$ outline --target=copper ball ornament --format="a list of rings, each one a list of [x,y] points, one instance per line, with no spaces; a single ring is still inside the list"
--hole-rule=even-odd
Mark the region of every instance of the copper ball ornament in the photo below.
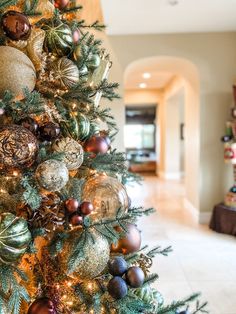
[[[36,299],[31,305],[28,310],[27,314],[57,314],[55,307],[53,303],[49,298],[43,297],[42,298]]]
[[[138,266],[134,266],[129,268],[125,276],[126,280],[126,281],[130,287],[134,288],[138,288],[142,286],[144,281],[145,277],[143,270],[139,267]]]
[[[84,149],[87,153],[88,152],[96,154],[100,153],[103,154],[107,153],[109,147],[108,143],[104,137],[94,135],[96,136],[93,136],[84,143]]]
[[[70,223],[74,226],[83,225],[83,217],[78,214],[74,213],[76,214],[73,214],[70,218]]]
[[[115,276],[110,280],[108,284],[107,289],[109,293],[114,299],[118,300],[123,298],[127,295],[128,291],[128,288],[126,283],[125,280],[118,276]]]
[[[131,224],[127,224],[126,227],[127,232],[124,237],[120,238],[116,244],[112,244],[111,247],[111,252],[116,253],[121,253],[125,255],[128,254],[136,252],[140,249],[141,245],[141,235],[139,231],[135,225]],[[114,228],[116,229],[115,230],[122,233],[122,229],[118,226]]]
[[[3,14],[1,21],[1,26],[3,30],[7,37],[8,37],[12,40],[18,41],[21,40],[27,40],[29,37],[31,33],[31,25],[27,17],[23,14],[19,12],[12,10],[10,10]]]
[[[57,8],[61,10],[64,10],[62,9],[66,8],[70,1],[68,0],[54,0],[54,4],[55,8]]]
[[[79,206],[79,203],[77,199],[71,198],[67,200],[66,199],[65,206],[66,208],[68,213],[73,213],[78,210]]]
[[[60,129],[59,125],[56,124],[52,122],[48,122],[44,124],[39,128],[40,137],[41,139],[46,141],[50,141],[54,140],[59,137],[60,133]]]
[[[7,125],[0,128],[0,167],[7,169],[12,168],[19,168],[30,167],[35,161],[37,156],[38,150],[38,143],[36,137],[27,129],[21,126],[15,125]]]
[[[84,216],[89,215],[93,212],[94,208],[92,203],[90,202],[85,201],[81,203],[80,206],[80,210],[81,214],[86,215]]]

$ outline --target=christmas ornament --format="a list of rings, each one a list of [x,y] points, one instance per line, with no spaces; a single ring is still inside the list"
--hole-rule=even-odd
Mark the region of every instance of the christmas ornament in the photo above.
[[[45,31],[41,29],[37,28],[33,27],[35,28],[32,28],[31,34],[27,42],[27,48],[26,46],[27,54],[34,65],[36,70],[37,71],[41,70],[43,62],[43,47],[45,36]]]
[[[95,135],[98,136],[100,131],[100,129],[99,125],[95,122],[91,122],[90,127],[90,132],[88,137],[90,138]]]
[[[19,123],[25,128],[29,130],[29,131],[35,135],[37,135],[39,127],[38,123],[32,118],[30,117],[29,117],[22,119]]]
[[[63,161],[69,170],[75,170],[79,168],[82,165],[83,161],[83,149],[81,145],[76,141],[75,140],[68,137],[55,141],[53,145],[53,150],[56,152],[60,153],[64,153]]]
[[[51,159],[42,163],[37,167],[35,175],[38,182],[41,187],[49,191],[60,191],[67,183],[69,179],[68,169],[64,163],[60,161],[52,159]]]
[[[75,199],[73,198],[69,198],[71,199],[66,200],[65,205],[66,208],[68,213],[73,213],[78,210],[79,206],[79,202]]]
[[[57,314],[53,303],[49,298],[43,297],[42,298],[36,299],[31,305],[28,310],[27,314]]]
[[[123,185],[116,179],[112,177],[106,175],[100,174],[95,176],[94,176],[87,180],[84,185],[82,193],[82,200],[90,201],[94,206],[94,210],[91,215],[91,219],[98,220],[104,218],[116,218],[117,212],[119,209],[121,213],[127,211],[128,205],[128,196],[126,191]]]
[[[94,278],[100,274],[106,267],[109,260],[110,252],[109,248],[109,244],[106,238],[99,233],[94,230],[91,232],[91,236],[88,236],[83,246],[83,254],[80,255],[77,261],[77,265],[75,269],[71,275],[79,279],[90,279]],[[71,232],[71,239],[68,240],[64,247],[65,249],[63,250],[62,257],[63,260],[68,260],[73,252],[73,245],[74,241],[78,242],[77,241],[81,234],[81,230],[76,229],[76,230]]]
[[[21,126],[15,125],[9,126],[2,126],[0,129],[0,166],[4,168],[12,168],[10,167],[16,168],[27,167],[31,166],[34,162],[36,158],[38,150],[38,145],[37,140],[33,134],[28,130]]]
[[[144,271],[143,273],[142,269],[136,266],[133,266],[129,268],[126,274],[126,281],[130,287],[131,286],[133,288],[138,288],[142,286],[145,278]]]
[[[8,90],[19,100],[24,98],[23,89],[27,87],[30,92],[34,89],[36,81],[36,75],[34,66],[30,59],[22,52],[15,48],[7,46],[0,46],[0,78],[1,76],[0,85],[0,99],[4,96],[5,91]]]
[[[7,37],[11,38],[10,39],[18,41],[19,40],[26,40],[29,38],[31,31],[31,27],[30,23],[28,19],[25,15],[21,13],[16,11],[10,10],[3,14],[1,21],[1,26],[3,30]]]
[[[152,304],[155,308],[156,309],[164,304],[164,300],[162,295],[158,291],[153,288],[150,287],[150,285],[144,285],[143,287],[133,290],[133,292],[138,298],[142,300],[146,303]]]
[[[89,49],[87,45],[84,45],[81,44],[77,45],[74,49],[73,54],[74,60],[79,61],[79,59],[84,55],[82,54],[87,54]]]
[[[120,257],[116,257],[109,261],[108,266],[110,274],[114,276],[123,276],[126,272],[128,268],[127,263],[124,259],[125,258]]]
[[[94,70],[98,68],[100,64],[101,60],[100,56],[98,54],[94,54],[89,57],[87,62],[86,63],[87,67],[91,70]]]
[[[84,224],[83,223],[83,217],[75,213],[76,214],[73,214],[70,218],[70,223],[75,226],[80,225]]]
[[[80,32],[78,28],[77,28],[73,30],[73,40],[74,44],[77,44],[80,38]]]
[[[100,153],[103,154],[107,153],[109,146],[107,142],[103,137],[95,135],[96,136],[93,136],[84,143],[84,147],[83,145],[85,151],[88,152],[96,154]]]
[[[42,140],[49,141],[55,140],[60,134],[60,129],[59,125],[56,124],[52,122],[48,122],[44,124],[39,128],[40,137]]]
[[[88,75],[89,71],[86,65],[84,64],[79,70],[80,76],[80,80],[83,82],[87,82],[88,80]]]
[[[66,57],[63,57],[53,63],[52,65],[51,72],[51,77],[52,75],[54,81],[59,87],[64,88],[72,88],[76,86],[78,84],[79,80],[79,70],[75,63]]]
[[[71,51],[71,50],[73,43],[73,37],[72,32],[69,26],[68,25],[63,23],[59,20],[58,21],[50,22],[50,20],[48,24],[44,24],[42,27],[46,32],[45,43],[44,41],[45,47],[46,49],[54,54],[59,56],[63,56],[68,55]]]
[[[17,217],[10,213],[2,213],[0,216],[0,261],[4,263],[13,263],[19,260],[19,259],[25,252],[31,240],[31,234],[28,228],[27,221],[22,218]]]
[[[62,10],[68,5],[70,1],[68,0],[54,0],[54,3],[55,7],[61,10]]]
[[[90,202],[85,201],[81,203],[80,206],[80,210],[81,214],[86,215],[84,216],[89,215],[93,212],[94,208],[92,203]]]
[[[111,247],[111,252],[115,253],[121,253],[126,255],[127,254],[136,252],[140,249],[141,245],[141,236],[139,231],[135,225],[131,224],[127,224],[126,227],[127,232],[124,237],[120,238],[116,244],[112,244]],[[116,231],[121,232],[122,232],[122,229],[119,227],[115,227]]]
[[[225,135],[223,137],[222,135],[221,141],[225,143],[231,141],[233,138],[233,136]]]
[[[109,282],[107,288],[109,293],[113,298],[117,300],[120,299],[124,298],[127,294],[128,292],[128,288],[126,282],[122,278],[117,276],[118,277],[113,277]]]
[[[191,313],[187,310],[183,310],[185,311],[181,311],[179,312],[178,310],[176,314],[189,314]]]
[[[88,118],[83,114],[79,114],[77,117],[78,127],[78,138],[81,142],[82,141],[89,135],[90,129],[90,122]]]

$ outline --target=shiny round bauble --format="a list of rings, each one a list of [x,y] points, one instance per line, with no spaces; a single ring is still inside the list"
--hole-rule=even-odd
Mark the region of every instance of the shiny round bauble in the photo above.
[[[88,118],[83,114],[79,114],[77,117],[78,127],[78,138],[81,142],[82,141],[89,135],[90,129],[90,122]]]
[[[73,214],[70,218],[70,220],[69,220],[72,225],[74,226],[83,225],[83,217],[78,214],[74,213],[76,214]]]
[[[27,129],[21,126],[15,125],[8,125],[0,127],[0,167],[7,169],[12,168],[23,168],[30,167],[35,161],[37,156],[38,150],[38,143],[36,137]]]
[[[233,138],[233,136],[231,135],[225,135],[221,137],[221,141],[224,142],[228,142],[232,140]]]
[[[0,261],[4,263],[9,263],[9,264],[17,262],[21,256],[25,253],[28,246],[31,241],[31,234],[28,228],[27,221],[14,215],[11,213],[2,213],[0,216]]]
[[[66,208],[68,213],[73,213],[78,210],[79,206],[79,203],[77,199],[71,198],[67,200],[66,199],[65,206]]]
[[[29,37],[31,33],[31,26],[27,16],[21,13],[16,11],[10,10],[3,14],[1,21],[1,26],[3,30],[7,37],[14,41],[23,40],[27,40]]]
[[[126,272],[128,268],[127,262],[122,257],[118,256],[110,260],[108,264],[109,273],[114,276],[123,276]]]
[[[28,118],[25,118],[19,121],[20,125],[27,129],[32,133],[35,135],[37,135],[39,129],[39,125],[38,125],[37,121],[36,121],[32,118],[30,117],[26,117]]]
[[[57,314],[55,307],[53,303],[49,298],[43,297],[42,298],[36,299],[31,305],[28,310],[27,314]]]
[[[24,53],[17,49],[12,47],[6,46],[0,46],[0,78],[1,76],[0,85],[0,98],[3,98],[5,91],[9,90],[18,101],[24,98],[23,88],[27,88],[30,92],[34,90],[35,85],[36,81],[36,73],[35,68],[33,64],[29,58]]]
[[[101,154],[106,154],[109,149],[109,146],[107,142],[104,138],[104,137],[97,135],[90,137],[86,142],[85,141],[83,148],[84,146],[84,151],[87,152],[96,154],[100,153]]]
[[[67,7],[67,6],[70,2],[70,0],[54,0],[54,4],[55,8],[59,8],[57,9],[62,10]]]
[[[83,82],[87,82],[88,80],[88,75],[89,71],[86,65],[84,64],[79,70],[80,77],[80,81]]]
[[[45,141],[52,141],[58,138],[60,134],[60,129],[59,125],[56,124],[52,122],[48,122],[39,127],[40,138]]]
[[[76,141],[72,138],[66,137],[67,138],[63,138],[56,141],[55,142],[52,147],[54,151],[60,153],[64,153],[63,161],[69,170],[75,170],[79,168],[82,164],[83,162],[83,158],[84,154],[82,146]]]
[[[72,33],[73,33],[73,40],[74,44],[77,44],[79,40],[81,35],[79,29],[77,28],[75,29],[74,29]]]
[[[68,88],[70,89],[78,85],[79,79],[79,70],[76,64],[72,61],[66,57],[63,57],[53,63],[51,69],[51,74],[56,84],[61,88]]]
[[[105,131],[101,131],[100,134],[101,138],[102,136],[103,138],[107,143],[107,144],[110,149],[111,143],[111,139],[109,137],[107,132]]]
[[[133,266],[129,268],[125,276],[126,280],[126,281],[130,287],[134,288],[138,288],[142,286],[145,278],[145,275],[143,271],[140,267],[136,266]]]
[[[111,279],[108,284],[107,289],[109,293],[113,298],[117,300],[120,299],[124,298],[127,294],[128,292],[128,288],[126,283],[125,280],[120,277],[116,276]]]
[[[99,55],[97,54],[93,54],[95,55],[92,55],[89,57],[87,62],[86,63],[87,67],[91,70],[94,70],[98,68],[101,62],[101,59]]]
[[[97,135],[95,136],[99,136],[100,130],[100,129],[99,125],[95,122],[91,122],[90,127],[90,132],[88,138],[92,138],[90,137]]]
[[[60,21],[56,21],[52,22],[47,23],[49,24],[45,24],[41,27],[46,31],[46,34],[44,44],[46,50],[58,56],[64,56],[68,55],[71,51],[73,43],[73,37],[72,32],[70,28],[67,24],[65,24]]]
[[[91,214],[91,219],[98,220],[104,218],[116,218],[117,212],[119,209],[120,214],[126,212],[128,208],[128,196],[124,186],[116,179],[103,174],[99,174],[88,179],[85,183],[82,190],[82,199],[90,202],[93,204],[94,210]]]
[[[60,191],[67,183],[69,179],[69,175],[68,170],[66,166],[63,162],[57,160],[51,159],[42,163],[37,167],[35,175],[38,182],[40,186],[46,190],[51,191]]]
[[[111,247],[111,252],[116,253],[121,253],[125,255],[128,254],[136,252],[140,249],[141,245],[141,235],[139,231],[135,225],[131,224],[127,224],[125,227],[127,231],[127,232],[123,237],[118,240],[116,244],[112,244]],[[114,228],[116,231],[120,232],[124,231],[118,226]]]
[[[79,60],[83,55],[83,53],[87,54],[89,49],[88,46],[79,44],[79,45],[76,46],[73,52],[73,54],[74,60],[79,61]]]
[[[85,201],[81,203],[79,207],[80,209],[81,214],[83,214],[85,216],[89,215],[93,212],[94,208],[92,203],[90,202]]]
[[[106,267],[109,260],[110,253],[109,244],[106,238],[99,233],[94,230],[90,229],[91,235],[87,239],[84,244],[83,248],[83,252],[78,259],[74,270],[69,275],[75,276],[78,280],[81,279],[90,279],[94,278],[100,274]],[[75,243],[77,243],[78,239],[83,231],[79,229],[71,231],[71,235],[64,247],[62,254],[62,260],[66,262],[67,266],[68,261],[73,253],[73,247]]]
[[[234,185],[234,186],[230,188],[230,192],[235,193],[236,193],[236,185]]]

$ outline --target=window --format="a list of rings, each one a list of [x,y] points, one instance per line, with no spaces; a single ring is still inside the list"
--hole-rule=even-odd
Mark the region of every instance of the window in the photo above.
[[[125,127],[125,148],[128,149],[142,149],[155,150],[155,125],[153,124],[143,124],[145,125],[137,124],[126,124]]]

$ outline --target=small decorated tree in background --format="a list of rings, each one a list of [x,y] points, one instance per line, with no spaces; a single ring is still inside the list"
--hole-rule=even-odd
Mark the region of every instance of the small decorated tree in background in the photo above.
[[[0,4],[1,19],[0,48],[0,117],[1,121],[0,136],[0,283],[0,314],[22,314],[131,313],[174,313],[196,299],[198,295],[191,296],[185,300],[164,306],[161,294],[149,285],[159,276],[149,273],[153,257],[157,254],[167,255],[171,248],[162,249],[158,247],[150,250],[146,246],[142,247],[140,233],[135,224],[137,217],[153,213],[153,209],[133,208],[124,185],[136,177],[127,171],[125,155],[112,149],[112,141],[118,129],[109,109],[103,109],[98,105],[101,97],[111,100],[118,97],[114,89],[119,85],[106,81],[111,64],[110,58],[101,47],[101,42],[89,33],[89,29],[103,30],[104,26],[96,22],[91,26],[76,18],[76,11],[81,9],[68,0],[49,1],[45,0],[2,0]],[[197,303],[194,313],[205,311],[205,304]],[[106,130],[100,129],[101,121],[106,123]]]

